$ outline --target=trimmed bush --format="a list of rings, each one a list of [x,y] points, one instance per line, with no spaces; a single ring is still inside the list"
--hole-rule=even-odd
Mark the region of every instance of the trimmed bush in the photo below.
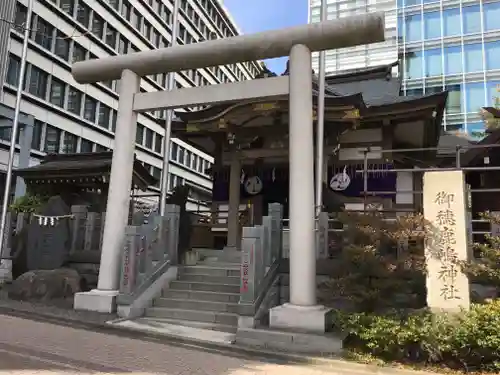
[[[363,351],[388,360],[419,362],[438,364],[444,364],[451,368],[460,369],[467,371],[479,370],[500,372],[500,299],[483,304],[472,304],[470,311],[454,314],[433,314],[425,310],[405,314],[396,312],[380,315],[365,313],[346,313],[337,311],[335,315],[335,328],[347,334],[345,347]]]

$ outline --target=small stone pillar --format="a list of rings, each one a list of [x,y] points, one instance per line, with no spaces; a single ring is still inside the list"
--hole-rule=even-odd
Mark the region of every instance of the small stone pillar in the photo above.
[[[427,269],[427,304],[430,309],[437,312],[444,311],[459,311],[463,309],[469,309],[470,303],[470,290],[468,278],[461,270],[456,261],[464,261],[468,259],[468,251],[467,198],[465,181],[463,171],[441,171],[425,172],[423,180],[423,202],[424,216],[431,226],[431,231],[426,242],[425,252]]]
[[[229,194],[228,215],[228,220],[227,249],[235,250],[239,247],[240,233],[240,222],[239,218],[240,200],[240,192],[241,186],[240,182],[241,174],[241,162],[237,153],[232,153],[232,158],[230,168]]]

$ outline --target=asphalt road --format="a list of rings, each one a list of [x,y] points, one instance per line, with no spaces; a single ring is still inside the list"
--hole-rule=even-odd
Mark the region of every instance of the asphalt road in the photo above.
[[[252,374],[267,375],[332,375],[333,371],[304,365],[284,364],[255,359],[240,358],[233,356],[201,350],[89,331],[47,323],[28,320],[15,317],[0,315],[0,375],[14,374],[19,375],[42,374],[118,374],[127,373],[144,375],[151,374],[186,375],[248,375]]]

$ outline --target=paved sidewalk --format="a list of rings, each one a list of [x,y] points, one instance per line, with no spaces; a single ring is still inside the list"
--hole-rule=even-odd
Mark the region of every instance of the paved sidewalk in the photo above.
[[[314,366],[302,363],[286,363],[282,361],[274,361],[256,356],[248,357],[223,352],[207,351],[200,348],[191,348],[91,331],[4,315],[0,315],[0,375],[14,374],[18,375],[27,374],[95,374],[104,373],[111,374],[132,373],[137,374],[198,375],[248,375],[252,374],[273,375],[314,375],[339,374],[345,375],[402,374],[398,370],[351,364],[338,361],[329,366]]]

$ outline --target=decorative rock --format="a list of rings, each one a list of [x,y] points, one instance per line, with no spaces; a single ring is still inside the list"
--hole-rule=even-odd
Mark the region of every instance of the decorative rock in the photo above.
[[[26,272],[15,280],[9,288],[8,296],[12,299],[19,300],[41,300],[62,299],[71,297],[76,293],[81,291],[81,276],[74,270],[66,268],[52,270],[35,270]]]

